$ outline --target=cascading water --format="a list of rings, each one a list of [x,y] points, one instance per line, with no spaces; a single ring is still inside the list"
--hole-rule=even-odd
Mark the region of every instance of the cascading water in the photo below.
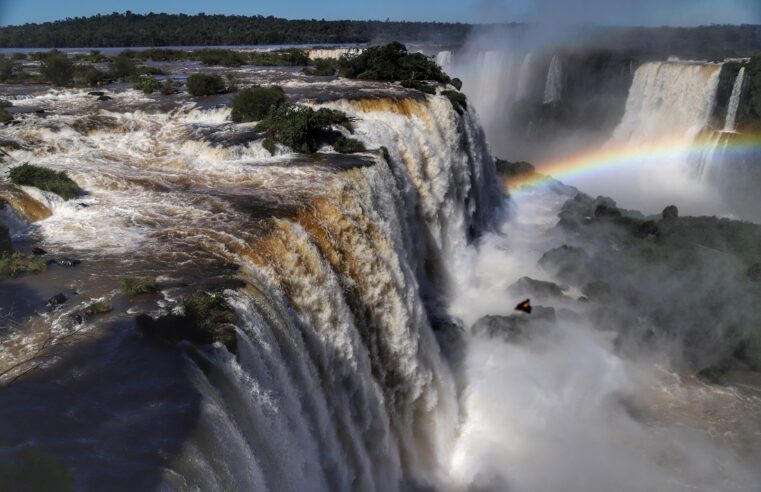
[[[548,69],[544,93],[543,104],[549,104],[558,102],[562,99],[563,79],[562,65],[560,59],[557,55],[553,55]]]
[[[454,56],[452,50],[445,50],[437,53],[435,60],[437,64],[441,67],[444,72],[450,73],[454,63],[453,58]]]
[[[729,102],[725,123],[723,132],[736,132],[736,123],[744,81],[745,72],[745,68],[744,66],[740,68],[733,86]]]
[[[186,262],[198,269],[212,257],[239,264],[246,289],[226,292],[238,318],[238,352],[236,357],[220,346],[194,354],[188,377],[200,395],[198,425],[160,477],[160,483],[183,489],[220,490],[394,490],[410,486],[442,486],[459,417],[454,379],[442,355],[429,319],[443,313],[449,260],[465,247],[470,237],[487,227],[502,198],[481,129],[469,113],[458,114],[445,96],[373,98],[322,103],[342,110],[354,120],[355,134],[369,148],[388,148],[388,158],[378,153],[347,157],[331,153],[309,157],[267,157],[259,143],[215,145],[211,141],[235,141],[238,130],[227,121],[229,110],[199,110],[182,106],[166,114],[140,110],[100,111],[96,121],[70,114],[53,114],[46,120],[29,118],[8,133],[20,142],[45,142],[46,152],[34,156],[36,164],[67,169],[90,196],[61,206],[48,203],[53,216],[36,223],[44,244],[49,249],[70,248],[85,260],[129,257],[156,272],[170,272]],[[91,107],[84,93],[59,94],[48,107]],[[140,95],[126,93],[117,97],[117,104],[143,103]],[[41,104],[47,96],[17,101],[17,106]],[[14,160],[32,158],[31,150],[17,150]]]

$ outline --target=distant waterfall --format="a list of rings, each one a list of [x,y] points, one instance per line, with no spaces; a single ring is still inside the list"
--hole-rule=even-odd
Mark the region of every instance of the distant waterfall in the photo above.
[[[558,56],[554,55],[549,66],[545,88],[543,103],[548,104],[561,101],[563,84],[562,77],[562,67],[561,62]]]
[[[736,121],[741,97],[745,73],[745,67],[741,67],[737,75],[730,98],[723,132],[736,132]]]
[[[436,59],[436,63],[442,68],[444,72],[449,73],[453,67],[453,52],[450,50],[444,50],[446,51],[441,51],[437,54]]]
[[[529,53],[523,58],[518,77],[518,85],[516,90],[515,99],[518,100],[523,100],[528,98],[531,86],[531,72],[533,60],[533,54]]]
[[[706,128],[716,96],[721,65],[666,62],[653,62],[644,64],[637,69],[627,101],[625,113],[621,122],[614,132],[613,141],[619,144],[639,144],[646,145],[666,139],[680,141],[688,144]]]

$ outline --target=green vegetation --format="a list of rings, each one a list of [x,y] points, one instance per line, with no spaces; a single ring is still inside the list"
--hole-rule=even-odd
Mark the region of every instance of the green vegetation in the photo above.
[[[40,71],[43,78],[57,86],[67,86],[72,85],[74,73],[74,63],[62,53],[54,50],[44,58]]]
[[[159,292],[159,287],[155,279],[146,279],[126,278],[121,281],[121,289],[123,293],[129,296],[136,296],[150,294],[154,294]]]
[[[274,155],[275,154],[277,149],[275,141],[269,138],[265,138],[262,142],[262,147],[266,150],[272,155]]]
[[[109,75],[116,80],[125,80],[132,77],[136,77],[139,73],[137,66],[129,56],[121,55],[114,58],[109,67]]]
[[[144,15],[128,12],[121,14],[99,15],[87,18],[79,17],[53,22],[0,28],[0,47],[58,47],[169,46],[205,46],[278,44],[360,43],[395,40],[441,42],[449,43],[463,41],[472,28],[465,24],[454,24],[411,22],[297,20],[290,20],[261,16],[188,15],[158,14],[151,13]]]
[[[229,93],[234,93],[238,91],[238,83],[236,75],[233,73],[225,73],[225,79],[227,84],[226,91]]]
[[[406,88],[414,89],[422,92],[426,94],[435,95],[436,93],[436,87],[432,85],[425,82],[416,81],[402,81],[401,85]]]
[[[218,75],[194,74],[189,77],[187,81],[187,87],[188,91],[192,96],[196,97],[212,95],[223,93],[225,90],[225,84],[222,78]]]
[[[0,124],[4,124],[9,122],[13,120],[13,116],[8,112],[6,108],[13,105],[8,101],[0,99]]]
[[[320,58],[312,61],[311,63],[312,67],[308,67],[303,70],[303,74],[314,76],[334,76],[338,73],[339,67],[339,61],[334,59],[328,59]]]
[[[442,95],[446,96],[450,101],[452,105],[457,112],[461,114],[467,110],[467,100],[466,95],[462,93],[457,91],[450,90],[442,91]]]
[[[109,82],[109,75],[106,73],[99,70],[91,65],[76,65],[74,71],[74,84],[80,86],[96,86],[105,84]]]
[[[161,91],[163,95],[170,95],[175,93],[176,91],[175,86],[173,82],[171,77],[167,76],[161,86]]]
[[[24,447],[2,457],[0,461],[0,492],[24,491],[33,492],[53,491],[60,492],[69,492],[74,490],[74,478],[68,467],[37,447]]]
[[[340,136],[334,141],[333,146],[336,151],[340,153],[347,154],[366,151],[366,149],[363,143],[355,139],[349,138],[342,136]]]
[[[279,107],[286,102],[285,94],[281,87],[277,86],[271,86],[269,87],[254,87],[241,92],[232,100],[232,120],[237,123],[259,121],[271,114]]]
[[[357,56],[342,58],[340,62],[340,74],[348,78],[395,81],[432,81],[442,83],[448,83],[450,79],[433,60],[420,53],[409,53],[405,45],[398,42],[393,42],[384,46],[372,47],[367,49]]]
[[[349,126],[348,118],[342,112],[321,108],[316,111],[312,108],[287,104],[282,104],[271,114],[257,124],[256,131],[264,132],[266,138],[289,147],[297,152],[308,153],[314,153],[322,143],[334,143],[340,134],[331,130],[332,125]]]
[[[262,52],[254,52],[250,53],[250,64],[258,66],[305,66],[310,64],[311,62],[306,52],[299,49],[292,48]]]
[[[146,94],[151,94],[162,89],[162,84],[155,79],[151,78],[147,78],[142,80],[134,85],[134,89],[139,90]]]
[[[110,313],[113,309],[112,305],[106,300],[101,300],[90,303],[84,310],[90,315],[95,315]]]
[[[207,49],[203,49],[193,52],[192,57],[205,65],[219,65],[235,67],[246,64],[247,60],[246,56],[242,52],[226,49],[218,49],[211,48]]]
[[[185,340],[195,344],[202,345],[212,344],[218,342],[226,346],[231,352],[235,353],[237,345],[235,329],[233,325],[236,319],[235,314],[221,291],[208,292],[204,291],[197,291],[182,301],[183,314],[170,314],[154,319],[146,315],[137,316],[136,322],[138,329],[147,334],[166,341],[174,342]]]
[[[70,179],[65,171],[55,171],[47,168],[26,164],[10,169],[9,176],[12,183],[19,185],[32,186],[47,191],[55,193],[67,200],[77,197],[81,192],[80,188],[74,181]]]
[[[46,271],[46,265],[43,259],[30,255],[24,255],[18,252],[6,252],[0,253],[0,277],[8,277],[15,278],[27,273],[34,273]]]

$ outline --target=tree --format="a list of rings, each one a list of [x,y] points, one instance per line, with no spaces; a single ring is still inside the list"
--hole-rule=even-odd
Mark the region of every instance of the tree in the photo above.
[[[55,51],[45,57],[42,63],[41,73],[44,79],[52,83],[57,86],[70,86],[73,80],[74,70],[74,64],[62,53]]]
[[[234,122],[239,123],[256,121],[260,121],[269,115],[286,101],[283,90],[278,86],[272,86],[270,87],[256,87],[242,91],[233,99],[231,116]]]

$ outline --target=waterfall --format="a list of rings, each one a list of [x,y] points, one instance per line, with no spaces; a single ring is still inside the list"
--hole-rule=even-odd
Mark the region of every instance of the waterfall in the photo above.
[[[448,73],[452,70],[454,62],[453,61],[453,52],[450,50],[445,50],[437,53],[435,60],[438,65],[442,68],[444,72]]]
[[[237,316],[237,355],[218,345],[199,352],[189,362],[191,380],[201,399],[197,426],[161,480],[182,489],[225,490],[391,491],[443,486],[460,416],[454,379],[440,349],[433,321],[444,314],[450,264],[476,234],[488,228],[503,198],[482,130],[472,114],[456,112],[448,98],[434,95],[411,99],[380,97],[320,103],[346,112],[354,124],[354,136],[373,151],[348,156],[332,153],[270,157],[257,142],[235,143],[240,127],[229,123],[229,109],[178,108],[169,112],[105,111],[96,117],[51,113],[55,132],[31,119],[10,129],[10,138],[44,143],[35,163],[66,171],[89,192],[87,205],[49,206],[52,216],[36,224],[47,248],[72,248],[81,259],[130,256],[133,264],[163,265],[174,270],[181,264],[202,265],[210,256],[240,265],[239,275],[247,287],[225,292]],[[85,94],[57,96],[56,103],[68,108],[90,107]],[[122,105],[140,96],[132,91],[114,96]],[[32,154],[23,147],[14,153],[14,159],[26,159]],[[95,121],[99,127],[77,132]]]
[[[563,88],[562,71],[562,65],[558,56],[554,55],[549,66],[547,75],[543,101],[544,104],[549,104],[561,101]]]
[[[730,98],[723,132],[732,132],[732,133],[736,131],[736,120],[742,93],[745,71],[745,67],[741,67],[738,73],[734,83]]]
[[[313,60],[316,59],[339,59],[344,56],[353,56],[362,53],[363,49],[361,48],[316,48],[307,50],[308,57]]]
[[[528,98],[531,90],[531,74],[533,59],[533,53],[529,53],[523,57],[518,77],[518,85],[516,90],[515,99],[518,100],[524,100]]]

